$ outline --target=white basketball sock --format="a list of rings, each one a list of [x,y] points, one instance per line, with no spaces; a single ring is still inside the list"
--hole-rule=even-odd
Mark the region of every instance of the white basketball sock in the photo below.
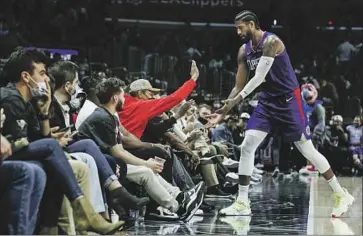
[[[246,201],[248,200],[248,197],[249,185],[239,185],[238,188],[239,186],[239,190],[237,200]]]
[[[345,193],[338,181],[335,175],[334,176],[334,177],[327,181],[335,193],[344,194],[345,194]]]

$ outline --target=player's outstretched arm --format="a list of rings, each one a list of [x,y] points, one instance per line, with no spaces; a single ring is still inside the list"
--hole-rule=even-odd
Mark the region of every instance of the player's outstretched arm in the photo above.
[[[230,94],[228,97],[228,99],[232,99],[234,98],[240,93],[244,86],[245,86],[248,74],[248,69],[246,63],[246,61],[244,55],[245,48],[245,44],[241,46],[238,52],[237,61],[238,67],[236,76],[236,80],[235,85]]]

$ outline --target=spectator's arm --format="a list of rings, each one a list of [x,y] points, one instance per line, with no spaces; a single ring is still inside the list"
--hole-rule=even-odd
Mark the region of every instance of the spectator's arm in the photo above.
[[[144,113],[148,115],[149,119],[153,118],[169,110],[175,106],[180,103],[186,98],[188,97],[195,87],[196,86],[196,82],[192,79],[191,79],[186,82],[176,91],[172,94],[166,97],[162,98],[144,101],[140,101],[139,104],[139,109],[144,111]]]
[[[50,126],[49,119],[44,120],[42,121],[38,120],[38,117],[34,109],[29,109],[28,114],[29,119],[27,120],[29,121],[28,128],[28,132],[29,138],[31,141],[40,139],[46,137],[50,137],[51,133],[50,130]]]
[[[171,147],[179,149],[183,151],[189,155],[193,155],[193,151],[186,145],[185,144],[179,137],[174,134],[170,132],[166,132],[164,135],[165,139],[170,145]]]
[[[133,155],[127,151],[123,149],[122,145],[118,144],[116,144],[116,145],[110,148],[110,154],[114,157],[122,160],[127,164],[135,165],[138,166],[142,166],[146,165],[146,161],[139,158]]]
[[[123,135],[122,141],[123,145],[127,148],[151,148],[153,144],[149,143],[143,142],[134,135],[128,131],[120,124],[120,131]]]
[[[3,100],[0,105],[3,109],[6,116],[6,120],[5,120],[3,125],[2,132],[5,136],[11,136],[11,140],[17,140],[21,138],[29,138],[28,135],[28,126],[27,122],[23,116],[25,115],[21,113],[25,111],[25,109],[24,105],[17,100],[18,99],[11,98],[7,99],[3,99]],[[38,130],[39,134],[40,130]]]

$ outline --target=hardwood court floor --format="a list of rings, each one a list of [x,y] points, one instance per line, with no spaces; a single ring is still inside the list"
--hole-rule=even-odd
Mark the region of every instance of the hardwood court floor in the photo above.
[[[280,181],[268,175],[265,175],[261,184],[253,187],[250,192],[251,204],[253,214],[252,217],[221,217],[217,215],[217,210],[230,204],[232,200],[210,199],[206,201],[216,206],[216,211],[211,213],[193,217],[188,223],[139,220],[131,227],[126,230],[129,235],[192,235],[199,234],[242,235],[252,234],[267,235],[299,234],[330,235],[362,235],[362,178],[352,177],[346,177],[338,178],[341,183],[355,198],[354,204],[344,218],[338,219],[331,219],[330,215],[334,202],[331,198],[332,191],[323,178],[319,177],[307,177],[298,176],[291,180],[286,180]]]

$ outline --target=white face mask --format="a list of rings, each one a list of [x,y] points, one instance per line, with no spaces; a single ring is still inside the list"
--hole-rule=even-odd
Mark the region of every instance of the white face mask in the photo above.
[[[45,82],[36,82],[37,86],[37,88],[33,88],[28,85],[28,86],[30,90],[30,94],[31,92],[32,97],[36,97],[37,98],[42,97],[47,95],[47,86]],[[35,82],[33,79],[32,80]]]

